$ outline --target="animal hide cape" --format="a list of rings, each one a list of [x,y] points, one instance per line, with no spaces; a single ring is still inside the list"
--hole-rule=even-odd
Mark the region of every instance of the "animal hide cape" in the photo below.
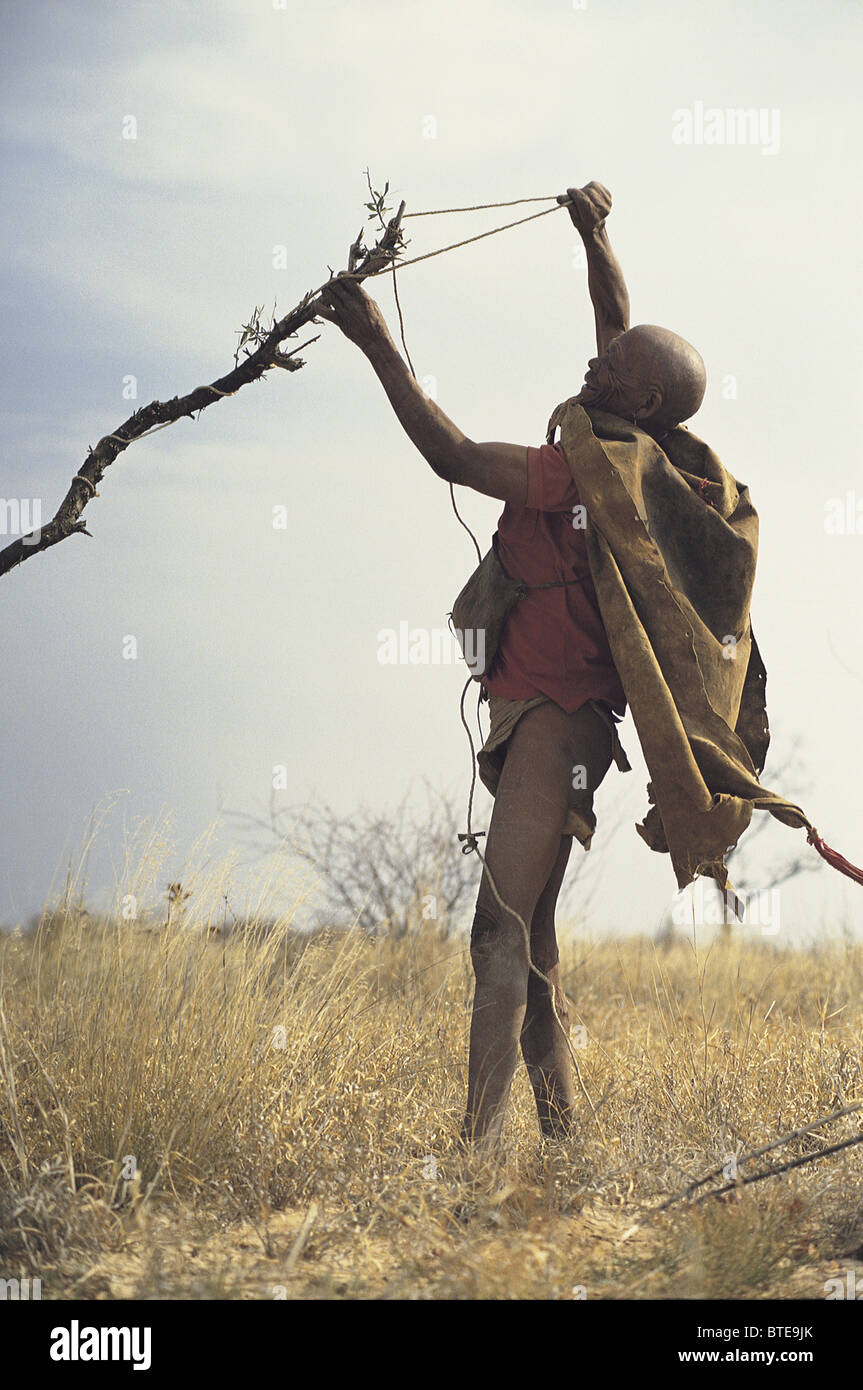
[[[562,448],[587,513],[586,539],[589,561],[604,624],[649,771],[649,811],[637,830],[652,850],[668,852],[681,890],[698,875],[712,876],[722,890],[730,890],[725,858],[748,825],[754,808],[766,810],[788,826],[812,829],[802,809],[759,783],[769,744],[765,670],[751,628],[749,611],[757,560],[758,519],[746,486],[735,480],[708,446],[683,426],[675,428],[659,442],[616,416],[568,400],[556,408],[549,423],[549,443],[559,425]]]

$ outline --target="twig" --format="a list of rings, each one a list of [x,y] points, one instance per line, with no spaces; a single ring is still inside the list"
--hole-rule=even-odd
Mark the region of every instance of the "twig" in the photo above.
[[[799,1167],[857,1144],[863,1142],[863,1132],[848,1139],[820,1151],[799,1157],[785,1164],[756,1173],[729,1183],[722,1187],[704,1194],[692,1204],[697,1205],[713,1197],[717,1197],[735,1189]]]
[[[292,1273],[303,1251],[319,1211],[318,1202],[312,1201],[285,1264],[284,1269],[285,1274]]]
[[[863,1108],[863,1102],[858,1102],[786,1134],[757,1149],[743,1155],[736,1161],[738,1165],[751,1161],[770,1151],[836,1120]],[[663,1211],[680,1200],[690,1197],[696,1190],[714,1178],[724,1173],[724,1163],[701,1178],[691,1183],[683,1190],[675,1194],[653,1210],[657,1212]],[[806,1156],[805,1162],[835,1150],[821,1150],[817,1154]],[[762,1176],[769,1176],[774,1172],[782,1172],[784,1167],[765,1171]],[[704,1195],[713,1196],[729,1189],[726,1187]],[[786,1166],[797,1166],[797,1161]],[[731,1183],[730,1188],[734,1187],[739,1184]],[[749,1177],[746,1182],[754,1180]]]

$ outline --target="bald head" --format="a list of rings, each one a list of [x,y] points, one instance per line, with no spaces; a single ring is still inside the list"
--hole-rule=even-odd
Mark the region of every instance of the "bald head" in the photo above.
[[[702,403],[706,387],[706,373],[702,357],[690,343],[671,331],[655,325],[639,325],[613,339],[604,353],[590,361],[583,388],[577,398],[582,404],[591,405],[635,422],[652,434],[664,433],[696,413]]]

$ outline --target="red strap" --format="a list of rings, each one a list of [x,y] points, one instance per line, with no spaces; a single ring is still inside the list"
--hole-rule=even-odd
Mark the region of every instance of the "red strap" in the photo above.
[[[825,843],[813,826],[808,833],[808,840],[827,863],[859,884],[863,885],[863,870],[851,863]]]
[[[699,482],[697,490],[698,494],[704,502],[712,508],[716,509],[713,500],[708,496],[707,491],[711,480],[705,476]]]

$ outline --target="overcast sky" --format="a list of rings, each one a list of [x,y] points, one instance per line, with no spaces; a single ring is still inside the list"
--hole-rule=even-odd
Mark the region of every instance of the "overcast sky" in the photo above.
[[[765,658],[774,746],[763,781],[799,801],[830,844],[861,863],[863,475],[860,462],[860,4],[853,0],[707,0],[646,6],[633,0],[436,1],[158,0],[2,0],[4,403],[2,497],[39,500],[50,517],[91,444],[151,399],[183,394],[229,369],[239,328],[256,304],[285,311],[344,261],[365,214],[365,167],[414,210],[546,195],[599,178],[615,196],[609,230],[629,283],[634,321],[666,324],[694,342],[708,364],[708,396],[692,427],[750,489],[762,523],[753,623]],[[0,805],[0,923],[24,920],[59,882],[95,808],[106,808],[89,876],[93,898],[122,879],[128,836],[167,811],[173,822],[156,880],[163,886],[222,808],[265,814],[275,765],[286,767],[285,805],[320,798],[342,811],[393,806],[424,778],[463,799],[470,779],[467,746],[458,718],[460,665],[380,665],[378,632],[387,628],[440,629],[475,559],[442,485],[404,436],[363,356],[327,324],[300,373],[280,373],[128,449],[109,470],[86,514],[93,539],[74,536],[3,578],[3,796]],[[552,407],[577,390],[594,341],[586,278],[566,212],[405,270],[400,285],[411,356],[442,407],[470,437],[539,445]],[[646,775],[629,719],[622,731],[635,771],[609,774],[599,795],[591,931],[653,930],[676,889],[667,856],[652,855],[632,828],[644,812]],[[782,889],[783,933],[863,920],[861,889],[826,868]],[[408,222],[414,255],[518,216],[519,209]],[[803,842],[803,833],[773,823],[752,849],[761,874]],[[501,504],[462,493],[463,510],[486,547]],[[741,133],[723,114],[744,107],[760,112],[758,127]],[[212,853],[243,848],[223,821]],[[395,329],[390,285],[379,279],[373,289]],[[276,506],[287,507],[287,527],[273,529]]]

